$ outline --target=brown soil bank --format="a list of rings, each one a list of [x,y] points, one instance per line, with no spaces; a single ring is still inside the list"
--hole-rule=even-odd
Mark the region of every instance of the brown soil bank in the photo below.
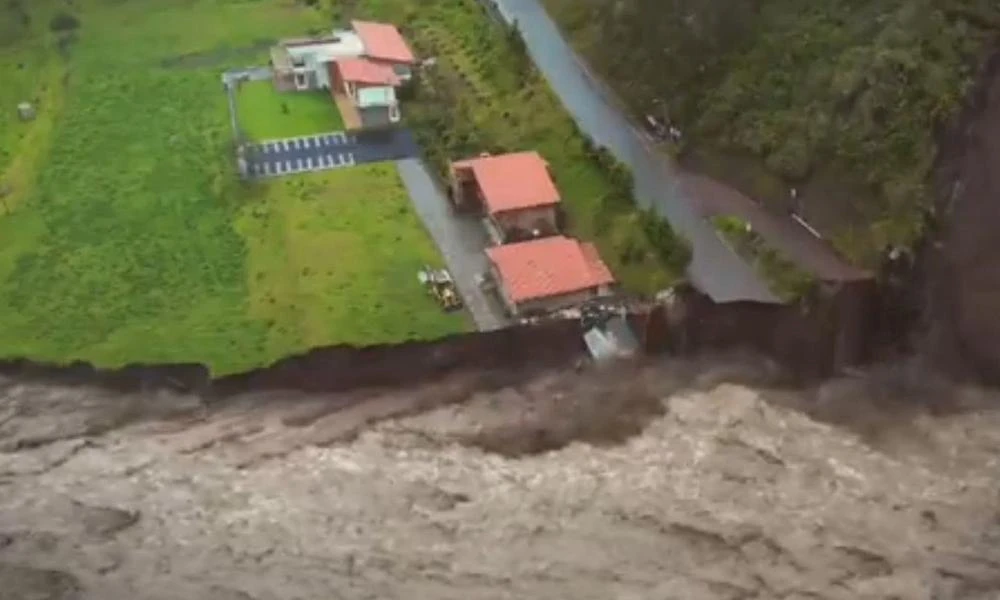
[[[163,389],[191,392],[210,399],[271,390],[328,393],[383,386],[402,387],[436,380],[452,373],[498,373],[504,381],[512,374],[555,368],[571,368],[586,356],[581,324],[575,320],[555,320],[489,332],[458,335],[438,340],[366,347],[323,347],[243,374],[212,378],[204,364],[132,365],[117,369],[98,369],[84,362],[66,366],[35,363],[29,360],[0,362],[0,374],[25,381],[94,385],[121,391],[149,391]],[[631,315],[647,352],[670,351],[684,355],[748,347],[774,359],[800,380],[812,380],[829,376],[844,367],[864,362],[870,355],[872,324],[877,319],[877,296],[872,280],[838,284],[828,289],[807,307],[743,302],[718,304],[692,289],[680,290],[674,305]]]
[[[959,374],[976,376],[992,383],[1000,383],[1000,239],[996,232],[1000,221],[1000,53],[995,53],[984,67],[969,104],[956,125],[943,135],[938,163],[939,211],[943,227],[938,242],[929,248],[930,346],[939,363],[952,367]]]
[[[337,346],[318,348],[304,354],[283,359],[271,365],[240,374],[212,379],[207,366],[198,364],[129,365],[119,369],[101,369],[83,362],[66,365],[44,364],[25,359],[0,362],[0,374],[22,381],[42,381],[72,385],[84,384],[124,391],[166,389],[224,396],[245,392],[278,389],[308,392],[333,392],[386,385],[404,386],[435,379],[456,371],[526,370],[564,366],[581,357],[585,351],[579,324],[574,321],[554,321],[535,326],[513,327],[492,332],[462,334],[435,340],[361,347]]]

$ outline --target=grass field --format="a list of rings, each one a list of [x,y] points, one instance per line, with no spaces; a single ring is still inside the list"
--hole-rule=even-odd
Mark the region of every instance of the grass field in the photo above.
[[[363,345],[459,332],[467,325],[462,316],[443,313],[417,282],[417,272],[424,264],[442,266],[437,250],[416,216],[394,165],[385,163],[322,172],[268,182],[257,199],[242,210],[237,227],[249,241],[248,267],[251,315],[268,323],[267,354],[276,357],[297,346],[309,347],[331,342]]]
[[[332,222],[337,214],[309,215],[327,191],[297,196],[282,183],[247,188],[235,178],[226,101],[218,76],[224,68],[266,62],[267,40],[323,27],[330,21],[318,11],[275,0],[243,3],[214,0],[75,1],[79,28],[58,35],[50,30],[50,18],[69,5],[57,0],[22,0],[0,4],[0,102],[0,190],[5,190],[0,231],[0,355],[60,361],[86,358],[106,367],[130,362],[203,361],[220,373],[238,371],[314,345],[347,341],[388,341],[441,335],[462,327],[427,303],[410,269],[415,260],[428,258],[428,243],[411,215],[362,223],[354,212],[360,235],[384,243],[375,249],[348,243],[346,233],[325,238],[298,226],[305,221]],[[383,172],[360,171],[351,177],[331,174],[326,188],[331,200],[359,209],[361,200],[387,199],[398,207],[400,194]],[[335,259],[341,253],[399,261],[377,267],[365,281],[327,271],[364,267]],[[39,118],[31,124],[18,124],[14,108],[20,99],[37,99]],[[401,284],[376,302],[376,277],[399,276]],[[253,211],[264,211],[274,223],[253,218]],[[345,295],[360,290],[366,296],[356,302]],[[281,273],[290,264],[297,265],[298,273]],[[348,190],[334,193],[338,181]]]
[[[270,81],[244,82],[240,87],[238,94],[238,105],[239,123],[244,135],[254,140],[299,136],[343,130],[344,124],[340,114],[330,94],[322,91],[308,92],[277,92]]]

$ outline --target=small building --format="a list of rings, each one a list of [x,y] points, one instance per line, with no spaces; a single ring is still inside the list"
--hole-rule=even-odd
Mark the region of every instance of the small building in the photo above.
[[[282,40],[271,52],[274,86],[280,91],[329,90],[343,117],[347,130],[388,126],[400,122],[400,111],[395,89],[410,80],[417,60],[397,28],[390,24],[361,21],[352,21],[351,30],[336,30],[326,37]]]
[[[584,342],[594,360],[600,363],[619,358],[629,358],[635,356],[639,349],[638,342],[625,315],[614,315],[602,324],[593,326],[587,329],[584,335]]]
[[[349,129],[363,128],[368,129],[388,126],[400,122],[400,111],[395,89],[401,82],[395,71],[391,66],[364,58],[337,60],[330,65],[330,75],[333,85],[331,92]]]
[[[364,48],[363,56],[371,60],[391,67],[401,82],[408,82],[412,77],[412,71],[417,63],[417,59],[396,26],[389,24],[354,20],[352,24],[352,28],[360,39]]]
[[[36,116],[36,112],[34,107],[31,103],[27,102],[22,102],[18,104],[17,109],[19,117],[22,121],[29,121],[33,120]]]
[[[488,155],[452,163],[450,171],[451,197],[457,209],[474,211],[485,216],[487,228],[495,243],[499,244],[558,234],[558,208],[560,204],[560,194],[550,174],[547,162],[535,151],[492,156]]]
[[[283,40],[270,51],[274,85],[278,91],[299,91],[322,90],[330,88],[329,69],[331,63],[339,59],[360,57],[364,52],[364,47],[360,37],[355,32],[348,30],[335,30],[328,36],[313,38],[295,38]]]
[[[499,295],[511,314],[517,316],[532,316],[579,305],[588,300],[611,294],[615,279],[593,244],[558,235],[539,239],[493,247],[486,250],[490,266],[490,273],[496,282]]]

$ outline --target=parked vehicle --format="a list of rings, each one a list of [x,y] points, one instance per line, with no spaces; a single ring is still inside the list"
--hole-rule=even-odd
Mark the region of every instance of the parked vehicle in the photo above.
[[[647,129],[651,135],[653,135],[657,140],[662,141],[666,140],[670,134],[669,128],[660,119],[648,114],[645,117],[645,122]]]

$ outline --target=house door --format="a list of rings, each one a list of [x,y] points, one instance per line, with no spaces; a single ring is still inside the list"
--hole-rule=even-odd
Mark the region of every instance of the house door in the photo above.
[[[295,73],[295,85],[298,90],[305,90],[307,87],[307,77],[305,73]]]

